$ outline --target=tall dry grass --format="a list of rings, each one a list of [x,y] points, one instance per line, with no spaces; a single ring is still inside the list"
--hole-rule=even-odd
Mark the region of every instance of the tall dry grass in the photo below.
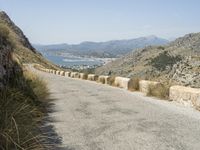
[[[112,86],[117,86],[115,84],[115,80],[116,76],[110,76],[108,83],[108,84]]]
[[[168,83],[160,83],[162,84],[158,84],[154,85],[154,84],[149,85],[149,89],[147,95],[148,96],[153,96],[161,99],[165,99],[168,100],[169,98],[169,94],[170,84]]]
[[[42,119],[44,115],[44,110],[45,108],[39,100],[47,99],[46,98],[48,94],[48,90],[45,83],[35,75],[27,71],[24,73],[25,77],[21,83],[28,84],[23,87],[28,87],[24,90],[23,90],[17,86],[16,87],[12,86],[8,86],[0,90],[0,149],[5,150],[19,149],[20,150],[29,150],[46,149],[46,145],[44,145],[42,141],[44,141],[46,137],[45,137],[38,132],[39,131],[38,124]]]
[[[139,89],[139,83],[140,79],[135,77],[131,78],[128,84],[128,90],[133,91],[138,91]]]

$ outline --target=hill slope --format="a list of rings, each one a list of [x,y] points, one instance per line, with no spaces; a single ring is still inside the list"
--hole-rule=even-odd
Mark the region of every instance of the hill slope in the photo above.
[[[157,46],[152,47],[152,46],[137,50],[130,53],[123,57],[104,66],[97,69],[96,72],[98,74],[108,74],[108,72],[112,72],[113,75],[119,75],[127,77],[136,77],[145,78],[153,80],[170,80],[177,83],[194,87],[200,87],[200,33],[194,33],[192,34],[188,34],[181,38],[179,38],[165,46]]]
[[[147,37],[143,37],[134,39],[126,40],[117,40],[105,42],[85,42],[75,45],[62,44],[54,45],[48,45],[44,46],[40,45],[35,45],[35,47],[41,50],[51,51],[51,52],[56,50],[56,52],[69,53],[73,54],[74,55],[86,56],[103,57],[118,57],[123,55],[137,48],[144,48],[145,46],[154,45],[160,45],[168,43],[168,41],[164,39],[156,37],[157,36],[149,36]]]
[[[16,26],[5,12],[1,11],[0,14],[0,24],[9,30],[9,36],[14,52],[13,54],[15,58],[18,62],[22,64],[25,63],[38,63],[42,65],[50,68],[55,67],[54,65],[43,58],[42,55],[33,48],[29,41],[26,37],[21,30],[21,29]]]

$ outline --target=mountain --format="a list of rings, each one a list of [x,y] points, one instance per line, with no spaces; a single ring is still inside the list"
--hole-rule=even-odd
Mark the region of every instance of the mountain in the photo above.
[[[156,37],[157,36],[150,36],[146,37],[143,37],[134,39],[126,40],[116,40],[105,42],[83,42],[79,44],[73,45],[66,44],[48,45],[34,45],[35,47],[36,48],[42,51],[58,52],[63,53],[69,53],[74,55],[85,56],[104,57],[118,57],[123,55],[133,50],[133,49],[142,48],[143,48],[150,45],[160,45],[168,43],[168,41],[164,39]]]
[[[8,35],[9,43],[11,44],[8,44],[12,50],[12,54],[16,61],[17,60],[19,64],[30,63],[38,63],[42,65],[51,68],[56,66],[54,65],[45,59],[43,57],[39,52],[37,52],[35,48],[31,45],[29,41],[20,28],[15,25],[14,23],[5,12],[1,11],[0,14],[0,24],[5,31],[9,33],[5,33],[10,35]],[[2,33],[4,32],[2,29]]]
[[[179,38],[172,42],[166,45],[160,46],[151,46],[134,51],[133,51],[122,57],[106,65],[96,69],[96,74],[107,74],[110,72],[114,75],[118,75],[126,77],[137,77],[145,79],[149,79],[159,81],[165,81],[169,80],[175,83],[188,86],[196,87],[200,88],[200,33],[191,33],[193,34],[188,34],[183,37]]]

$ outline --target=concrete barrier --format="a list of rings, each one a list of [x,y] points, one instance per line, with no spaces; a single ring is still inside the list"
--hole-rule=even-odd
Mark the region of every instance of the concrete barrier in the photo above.
[[[98,82],[104,84],[108,84],[110,77],[111,76],[102,76],[104,75],[100,76],[99,75]]]
[[[77,72],[71,72],[71,73],[70,77],[75,78],[79,78],[79,73]]]
[[[115,86],[126,89],[128,89],[128,83],[130,80],[130,78],[118,77],[116,77],[114,82]]]
[[[65,75],[63,76],[70,77],[71,72],[65,72]]]
[[[181,86],[174,86],[170,87],[170,89],[169,96],[170,100],[176,101],[180,103],[185,105],[186,106],[190,106],[194,107],[198,109],[200,109],[200,89],[193,88]]]
[[[56,74],[56,70],[52,70],[54,71],[51,73]]]
[[[56,73],[56,75],[60,75],[60,71],[57,70]]]
[[[79,76],[80,79],[87,80],[88,76],[86,73],[80,73]]]
[[[161,83],[157,82],[145,80],[142,80],[140,81],[139,82],[139,91],[140,91],[146,94],[149,92],[149,87],[152,85],[156,85]]]
[[[97,81],[98,79],[98,75],[92,74],[88,74],[88,76],[87,80],[93,81]]]
[[[60,71],[60,75],[63,76],[65,75],[65,72],[64,71]]]

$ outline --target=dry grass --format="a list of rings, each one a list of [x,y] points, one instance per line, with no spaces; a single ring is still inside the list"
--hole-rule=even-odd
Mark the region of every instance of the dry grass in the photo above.
[[[115,80],[116,76],[110,76],[110,78],[108,82],[108,84],[112,86],[117,86],[115,84]]]
[[[105,78],[99,78],[98,82],[103,83],[101,84],[105,84]]]
[[[132,78],[131,78],[128,84],[128,90],[133,91],[138,91],[139,89],[139,83],[140,79],[138,78],[134,78],[136,77]]]
[[[9,29],[8,29],[6,25],[5,27],[5,25],[0,23],[0,38],[4,38],[7,39],[9,35]]]
[[[88,76],[88,74],[87,73],[83,73],[82,79],[85,80],[87,80]]]
[[[170,84],[166,83],[161,83],[163,84],[155,84],[157,85],[152,84],[149,86],[149,90],[148,91],[147,96],[153,96],[161,99],[165,99],[168,100],[169,98],[169,92]]]
[[[45,109],[44,105],[39,101],[44,99],[48,96],[48,91],[44,82],[35,75],[27,71],[23,74],[25,75],[25,79],[19,83],[28,84],[24,87],[28,87],[23,90],[16,86],[9,86],[1,90],[0,91],[0,149],[6,150],[17,149],[21,150],[36,149],[46,149],[44,144],[41,142],[48,138],[38,134],[38,124],[42,119],[44,115]]]
[[[33,73],[29,71],[24,71],[24,76],[29,85],[35,94],[37,96],[38,100],[42,101],[46,99],[49,94],[48,91],[48,89],[44,80],[43,80]]]

